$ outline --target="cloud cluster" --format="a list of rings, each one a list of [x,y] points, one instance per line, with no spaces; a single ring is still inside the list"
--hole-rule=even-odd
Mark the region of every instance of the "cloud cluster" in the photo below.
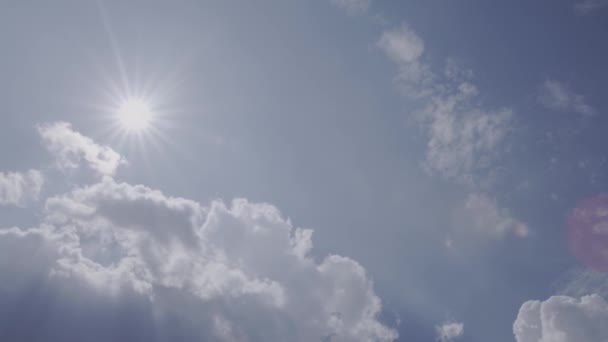
[[[481,174],[488,171],[499,154],[501,146],[512,126],[513,116],[509,109],[486,109],[476,100],[479,92],[476,86],[471,83],[472,72],[457,66],[454,61],[449,60],[444,71],[439,74],[432,71],[429,65],[423,61],[424,42],[414,31],[403,25],[395,29],[384,32],[378,42],[379,47],[398,68],[397,84],[408,97],[421,105],[415,116],[427,132],[428,140],[425,166],[428,171],[462,184],[477,186],[484,180]]]
[[[460,337],[464,334],[464,324],[457,322],[446,322],[441,325],[436,327],[437,340],[441,342],[449,342],[454,340]]]
[[[560,111],[570,111],[585,115],[590,115],[595,112],[594,108],[587,104],[585,98],[581,95],[574,92],[563,83],[553,80],[546,80],[541,87],[538,97],[538,102],[550,109]]]
[[[38,199],[40,192],[44,183],[44,179],[41,173],[36,170],[30,170],[24,173],[12,172],[4,173],[0,171],[0,205],[13,205],[21,207],[25,206],[28,202]]]
[[[608,303],[601,297],[597,295],[588,295],[579,299],[566,296],[554,296],[544,301],[528,301],[521,306],[513,328],[517,342],[595,342],[608,340]]]
[[[81,134],[73,130],[71,124],[64,122],[58,122],[52,124],[39,126],[38,131],[46,148],[55,156],[58,166],[63,169],[73,169],[79,167],[84,162],[89,168],[93,170],[99,175],[114,175],[119,165],[125,162],[123,158],[115,151],[110,147],[97,144],[92,139]]]
[[[398,334],[378,320],[381,304],[363,267],[351,259],[333,254],[319,262],[310,255],[312,247],[312,230],[294,227],[273,205],[237,199],[228,204],[218,200],[206,205],[185,198],[171,197],[142,185],[130,185],[105,175],[101,180],[46,199],[42,220],[36,228],[0,228],[0,266],[3,280],[0,285],[0,339],[37,341],[48,340],[74,341],[87,340],[278,341],[394,341]],[[42,130],[43,139],[56,139],[53,150],[61,162],[76,151],[99,173],[97,160],[83,151],[93,148],[108,154],[109,149],[101,149],[91,140],[73,131],[68,124],[56,124]],[[32,332],[30,324],[21,323],[34,319],[40,321]],[[56,137],[72,137],[67,142]],[[31,303],[40,303],[42,310]],[[61,146],[69,146],[66,153]]]

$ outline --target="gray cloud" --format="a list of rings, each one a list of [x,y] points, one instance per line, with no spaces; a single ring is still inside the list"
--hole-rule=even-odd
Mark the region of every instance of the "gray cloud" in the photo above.
[[[608,340],[608,327],[606,323],[608,319],[608,303],[601,297],[597,295],[589,295],[579,299],[566,296],[554,296],[544,301],[528,301],[521,306],[513,328],[517,342],[537,342],[541,341],[562,342],[595,342]]]
[[[0,205],[13,205],[21,207],[25,206],[28,202],[38,199],[40,192],[44,183],[44,179],[41,173],[36,170],[30,170],[24,173],[12,172],[4,173],[0,171]]]
[[[118,153],[108,146],[103,146],[96,143],[91,139],[74,130],[70,124],[65,122],[57,122],[51,124],[38,126],[38,131],[46,148],[55,156],[58,166],[63,169],[70,169],[77,168],[83,162],[94,171],[100,175],[114,175],[118,167],[125,161]]]

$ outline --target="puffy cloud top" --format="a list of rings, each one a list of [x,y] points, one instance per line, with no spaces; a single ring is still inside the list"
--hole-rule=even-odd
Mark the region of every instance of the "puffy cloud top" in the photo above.
[[[516,320],[513,327],[517,342],[596,342],[608,340],[608,303],[601,297],[597,295],[588,295],[579,299],[566,296],[553,296],[543,302],[539,301],[528,301],[521,306]]]
[[[38,129],[40,135],[46,148],[55,156],[58,166],[65,169],[76,168],[83,162],[90,168],[100,175],[114,175],[118,166],[125,161],[119,154],[110,147],[97,144],[91,138],[87,137],[72,129],[71,123],[63,122],[55,122],[57,123],[39,126]]]

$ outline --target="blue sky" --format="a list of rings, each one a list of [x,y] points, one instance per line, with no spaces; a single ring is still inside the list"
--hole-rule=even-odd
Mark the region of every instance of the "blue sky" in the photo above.
[[[389,1],[372,0],[162,2],[158,1],[25,2],[6,5],[0,16],[2,124],[0,128],[0,260],[0,339],[31,341],[129,340],[294,341],[602,341],[608,338],[603,322],[608,318],[605,221],[608,156],[605,151],[606,107],[608,3],[602,0],[517,1],[508,2],[427,0]],[[139,128],[123,118],[133,115],[144,124]]]

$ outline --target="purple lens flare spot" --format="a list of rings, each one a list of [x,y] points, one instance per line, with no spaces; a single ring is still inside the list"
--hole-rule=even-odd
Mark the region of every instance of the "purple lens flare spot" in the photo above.
[[[602,272],[608,272],[608,194],[601,194],[582,201],[571,212],[568,217],[568,247],[577,260],[586,266]]]

